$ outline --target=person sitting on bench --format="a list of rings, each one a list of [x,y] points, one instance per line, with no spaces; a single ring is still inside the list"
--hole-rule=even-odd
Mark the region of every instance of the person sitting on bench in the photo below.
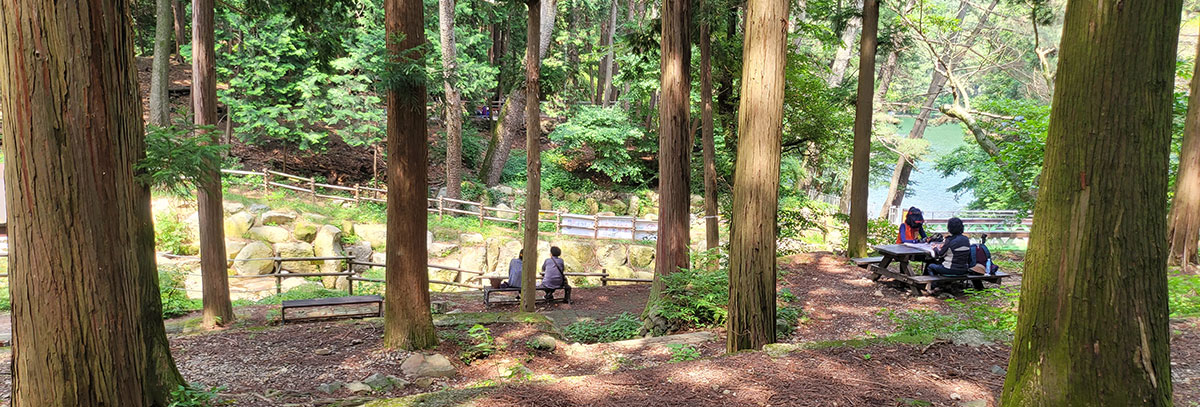
[[[542,282],[537,289],[551,289],[546,292],[545,298],[549,300],[553,298],[553,290],[563,288],[567,285],[564,273],[565,269],[565,264],[561,256],[562,252],[560,248],[556,246],[551,246],[550,251],[551,257],[544,262],[542,268],[543,275]]]
[[[935,248],[934,258],[943,259],[941,263],[931,263],[926,266],[927,274],[949,276],[962,276],[967,274],[971,266],[970,261],[970,239],[963,235],[965,228],[961,219],[954,217],[948,220],[947,228],[950,235],[942,245]]]
[[[519,288],[521,284],[521,279],[523,256],[523,248],[519,253],[518,258],[511,259],[508,274],[508,281],[501,283],[501,288]]]
[[[899,231],[896,244],[911,243],[920,243],[926,240],[927,236],[923,227],[924,221],[921,210],[913,206],[905,213],[904,221],[899,227]]]

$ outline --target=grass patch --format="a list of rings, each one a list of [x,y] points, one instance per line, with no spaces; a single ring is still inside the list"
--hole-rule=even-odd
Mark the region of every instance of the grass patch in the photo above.
[[[611,342],[636,338],[640,332],[642,321],[637,317],[628,313],[623,313],[617,316],[611,317],[602,322],[587,320],[578,321],[567,326],[564,330],[565,335],[572,340],[582,343],[594,343]]]
[[[916,310],[896,311],[885,309],[880,311],[899,327],[899,335],[916,336],[933,336],[969,330],[977,330],[991,336],[1007,337],[1012,335],[1016,325],[1018,296],[1020,291],[1013,289],[993,288],[979,291],[967,289],[965,299],[951,299],[945,300],[952,310],[947,313],[931,310]]]
[[[1167,281],[1168,289],[1168,300],[1171,317],[1200,317],[1200,275],[1188,275],[1177,271],[1170,274]]]
[[[311,202],[309,195],[282,189],[277,189],[262,193],[257,197],[248,196],[245,190],[228,188],[223,198],[229,201],[239,202],[248,206],[254,204],[265,204],[274,210],[289,209],[303,213],[312,213],[328,217],[331,221],[338,220],[350,220],[361,223],[386,223],[386,205],[380,203],[363,201],[356,204],[344,207],[324,199]]]

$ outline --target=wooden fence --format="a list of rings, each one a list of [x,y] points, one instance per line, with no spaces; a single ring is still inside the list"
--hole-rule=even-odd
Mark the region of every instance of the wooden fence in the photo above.
[[[554,225],[554,233],[596,239],[657,240],[658,221],[628,216],[610,216],[575,214],[540,209],[538,223]],[[358,185],[351,187],[319,183],[313,179],[264,169],[260,172],[222,169],[222,173],[246,176],[262,176],[264,188],[279,188],[308,194],[312,197],[358,203],[364,201],[386,203],[386,190]],[[517,230],[521,229],[525,221],[524,210],[487,206],[479,202],[439,197],[428,199],[427,212],[438,215],[441,220],[445,215],[475,217],[483,225],[485,221],[516,225]],[[283,183],[282,180],[292,180],[293,184]],[[347,195],[337,195],[338,191]]]

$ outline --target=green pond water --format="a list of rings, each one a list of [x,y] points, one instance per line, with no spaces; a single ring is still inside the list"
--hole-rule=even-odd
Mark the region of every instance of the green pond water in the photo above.
[[[957,195],[947,190],[967,176],[962,173],[956,173],[949,177],[944,177],[934,167],[937,158],[951,152],[956,148],[965,144],[963,129],[956,123],[948,123],[943,125],[927,127],[923,137],[930,142],[930,152],[917,162],[910,179],[908,195],[904,199],[902,207],[916,206],[924,211],[949,211],[963,209],[974,199],[970,192]],[[871,185],[868,210],[871,215],[877,214],[888,191],[888,186],[885,181],[880,185]],[[914,121],[912,117],[903,117],[897,133],[906,137]]]

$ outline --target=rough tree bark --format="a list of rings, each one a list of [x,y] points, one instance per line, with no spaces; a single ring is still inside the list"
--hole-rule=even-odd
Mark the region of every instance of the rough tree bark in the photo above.
[[[1166,195],[1172,121],[1173,83],[1181,8],[1181,1],[1152,2],[1130,7],[1119,0],[1068,1],[1044,161],[1022,288],[1018,322],[1002,398],[1004,406],[1172,406],[1166,275],[1167,253],[1166,239],[1156,238],[1166,227]]]
[[[148,188],[136,180],[133,165],[146,156],[133,48],[129,2],[121,0],[100,1],[91,4],[7,1],[0,2],[0,105],[6,115],[3,126],[9,225],[11,287],[13,302],[13,406],[166,406],[170,390],[183,383],[170,355],[161,316]]]
[[[701,89],[701,100],[704,186],[705,202],[706,248],[713,249],[719,247],[719,222],[717,205],[715,155],[711,53],[711,39],[710,24],[705,23],[700,26],[699,48],[701,55],[700,69]]]
[[[168,75],[170,69],[171,45],[173,14],[171,8],[171,0],[156,0],[156,12],[154,49],[149,97],[149,124],[161,127],[166,127],[169,123]]]
[[[528,0],[527,48],[525,62],[526,73],[525,112],[526,123],[527,179],[525,218],[523,238],[524,258],[522,265],[521,298],[520,307],[523,312],[533,312],[536,300],[535,287],[535,278],[538,271],[538,252],[537,254],[540,201],[540,110],[538,99],[540,68],[540,54],[541,4],[541,0]]]
[[[854,39],[858,36],[862,23],[862,18],[858,16],[853,16],[847,22],[841,36],[841,44],[835,54],[834,61],[830,64],[831,69],[829,77],[827,77],[827,86],[832,87],[836,87],[840,85],[849,66],[854,48]],[[861,8],[863,4],[861,0],[857,2],[857,7]]]
[[[171,0],[173,12],[173,21],[175,48],[174,53],[177,61],[181,64],[185,62],[180,52],[186,38],[186,12],[182,0]]]
[[[1172,265],[1184,265],[1186,260],[1192,262],[1200,262],[1200,256],[1197,252],[1200,235],[1200,134],[1200,97],[1200,64],[1198,64],[1192,79],[1186,119],[1175,191],[1168,223],[1168,236],[1170,259]],[[1200,43],[1196,52],[1200,57]]]
[[[664,0],[662,12],[661,63],[661,95],[659,101],[659,153],[658,157],[659,175],[660,211],[654,280],[643,317],[643,329],[656,335],[675,329],[659,314],[660,298],[665,287],[664,276],[689,266],[689,253],[690,156],[692,140],[690,129],[690,43],[691,6],[689,0]]]
[[[491,138],[483,161],[484,165],[480,170],[480,178],[485,181],[486,186],[493,187],[499,184],[504,167],[508,160],[512,145],[521,134],[522,127],[526,121],[523,116],[526,109],[523,103],[526,99],[524,85],[515,88],[508,94],[503,105],[501,115]],[[540,2],[539,37],[538,46],[539,50],[538,57],[539,64],[545,57],[552,38],[554,23],[557,12],[554,0]],[[516,104],[509,108],[512,103]]]
[[[860,55],[853,149],[850,202],[850,223],[847,254],[850,257],[864,257],[867,252],[867,209],[870,150],[872,136],[875,62],[878,28],[879,0],[865,0],[863,10],[862,35],[860,41]]]
[[[222,192],[218,162],[207,162],[206,172],[199,182],[198,198],[199,229],[203,300],[203,325],[208,328],[226,325],[234,320],[228,285],[227,262],[224,240]],[[194,125],[199,126],[216,126],[216,86],[214,57],[214,9],[213,0],[193,0],[193,81],[191,94],[193,99]],[[219,143],[220,132],[199,130],[214,143]]]
[[[453,199],[459,199],[461,195],[462,171],[462,109],[461,95],[456,85],[457,80],[456,45],[454,28],[455,12],[455,0],[439,0],[439,23],[442,57],[445,100],[446,146],[446,196]]]
[[[954,67],[962,56],[973,44],[986,24],[992,11],[999,2],[994,0],[981,15],[972,32],[968,35],[961,46],[961,50],[957,50],[952,47],[946,47],[949,56],[944,60],[936,61],[925,100],[907,138],[914,139],[922,138],[937,99],[940,95],[947,81],[946,72]],[[901,206],[913,167],[907,157],[901,154],[895,166],[888,193],[885,198],[878,216],[882,218],[887,217],[889,208]],[[970,8],[969,3],[964,2],[958,11],[957,20],[962,21],[966,16]],[[951,42],[958,37],[957,33],[950,38]]]
[[[601,69],[599,83],[596,91],[595,103],[601,106],[608,106],[610,103],[610,90],[612,86],[614,61],[613,41],[615,34],[615,28],[617,24],[617,18],[618,4],[616,0],[612,0],[610,3],[609,15],[602,38],[603,46],[607,49],[604,57],[601,62]]]
[[[428,183],[427,166],[426,87],[422,81],[398,84],[387,92],[388,115],[387,120],[387,239],[384,344],[386,348],[423,349],[434,347],[437,341],[431,317],[427,267],[427,252],[425,239],[412,236],[425,236],[427,231],[426,200]],[[388,51],[398,61],[423,65],[424,58],[420,47],[425,44],[423,5],[420,0],[385,0],[385,25],[388,38]]]
[[[776,340],[775,322],[776,308],[776,216],[778,208],[784,87],[784,69],[786,62],[786,21],[789,3],[785,0],[748,0],[746,8],[746,27],[744,44],[741,98],[738,118],[739,137],[735,175],[730,249],[729,296],[727,327],[727,351],[732,352],[747,349],[757,349]]]

